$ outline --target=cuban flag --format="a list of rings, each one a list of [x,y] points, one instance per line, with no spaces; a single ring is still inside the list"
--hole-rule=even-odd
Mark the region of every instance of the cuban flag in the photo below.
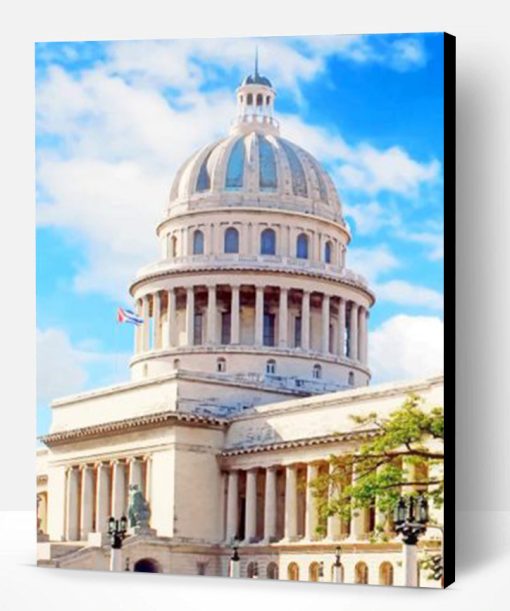
[[[119,307],[117,311],[117,321],[120,323],[128,323],[132,324],[137,325],[143,324],[143,319],[135,314],[133,311]]]

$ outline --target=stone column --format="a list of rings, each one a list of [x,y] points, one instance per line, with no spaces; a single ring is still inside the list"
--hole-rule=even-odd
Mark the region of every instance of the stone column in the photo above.
[[[366,522],[367,508],[352,508],[351,520],[350,537],[356,540],[362,539],[366,532]],[[354,465],[353,470],[353,481],[356,481],[356,465]]]
[[[135,457],[129,461],[129,485],[137,485],[139,490],[144,494],[142,471],[142,462],[139,458]]]
[[[192,346],[194,342],[194,287],[187,287],[186,292],[186,324],[185,322],[186,330],[186,346]]]
[[[288,288],[280,288],[279,311],[279,347],[283,348],[287,347],[288,343]]]
[[[255,345],[263,345],[263,326],[264,314],[264,286],[257,286],[256,289],[255,312]]]
[[[87,539],[88,535],[93,529],[93,514],[94,502],[93,479],[93,468],[85,464],[81,469],[81,500],[80,523],[80,537],[82,540]]]
[[[149,296],[145,294],[142,299],[142,315],[143,319],[142,330],[142,351],[146,352],[149,350],[150,342],[150,321]]]
[[[167,344],[168,348],[176,347],[177,343],[176,336],[177,327],[176,306],[176,292],[174,287],[168,290],[167,300],[168,298],[167,315],[168,326],[167,333]]]
[[[78,514],[79,500],[78,496],[79,490],[79,469],[76,467],[72,467],[67,470],[66,485],[66,520],[65,539],[68,541],[75,541],[79,539],[79,529]]]
[[[358,358],[357,350],[358,342],[358,331],[357,327],[358,317],[358,305],[351,301],[350,322],[349,345],[349,358],[353,360],[357,360]]]
[[[368,337],[367,328],[367,312],[366,308],[360,306],[359,311],[359,320],[358,327],[359,331],[358,344],[358,355],[359,361],[363,364],[367,365],[367,341]]]
[[[96,493],[96,515],[95,532],[106,532],[108,528],[108,519],[110,515],[110,509],[111,505],[110,500],[110,465],[103,463],[99,463],[97,466]]]
[[[112,484],[112,514],[117,520],[124,515],[126,511],[125,502],[126,498],[125,475],[125,463],[118,461],[114,461],[112,473],[113,473]]]
[[[227,508],[226,531],[226,542],[229,543],[237,536],[238,516],[238,487],[239,475],[238,471],[235,470],[228,473],[227,496]]]
[[[327,532],[326,537],[330,540],[338,540],[341,535],[341,518],[339,514],[334,514],[327,517]],[[336,482],[336,486],[332,484],[331,478],[328,488],[328,500],[330,501],[334,498],[336,491],[340,492],[338,482]],[[330,462],[328,466],[330,478],[334,470],[333,464]]]
[[[246,472],[246,500],[245,523],[245,539],[246,543],[250,543],[256,541],[257,496],[257,469],[252,469]]]
[[[211,284],[208,288],[208,295],[207,318],[207,343],[212,344],[216,344],[217,333],[216,326],[217,318],[216,295],[216,286]]]
[[[309,350],[310,346],[310,291],[303,291],[302,301],[301,316],[301,346],[303,350]]]
[[[288,465],[286,468],[285,495],[285,522],[284,537],[288,540],[292,540],[296,538],[297,534],[297,472],[294,465]]]
[[[236,285],[232,285],[231,288],[231,334],[230,338],[231,340],[231,344],[240,344],[240,287]]]
[[[152,349],[155,350],[161,348],[161,294],[157,292],[153,294],[153,334]]]
[[[329,353],[329,338],[330,316],[330,296],[323,293],[322,304],[322,352],[326,354]]]
[[[143,331],[143,324],[137,324],[134,331],[135,341],[135,355],[142,351]],[[138,299],[135,306],[135,312],[137,316],[142,317],[142,312],[141,301]]]
[[[338,354],[341,358],[345,356],[345,331],[346,309],[346,302],[344,298],[340,297],[339,300],[338,325]]]
[[[317,465],[311,463],[307,465],[306,486],[305,523],[305,538],[308,540],[313,540],[317,538],[316,530],[318,523],[318,514],[316,504],[316,499],[314,498],[313,489],[310,485],[313,480],[315,480],[318,474],[318,469]]]
[[[277,498],[276,483],[276,467],[270,467],[266,469],[265,492],[264,525],[264,537],[265,541],[270,542],[276,539]]]
[[[144,494],[146,499],[150,504],[152,492],[152,459],[150,455],[142,457],[145,463],[145,479]]]

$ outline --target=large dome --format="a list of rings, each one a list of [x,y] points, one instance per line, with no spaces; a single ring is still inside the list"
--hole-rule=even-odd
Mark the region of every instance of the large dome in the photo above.
[[[318,216],[344,224],[340,201],[335,187],[328,174],[314,157],[304,149],[281,136],[279,124],[273,115],[274,101],[276,94],[269,80],[259,75],[256,68],[255,75],[244,79],[237,91],[237,115],[228,136],[203,147],[189,158],[178,171],[170,191],[169,217],[204,208],[247,207],[279,209]]]
[[[277,135],[261,133],[255,128],[247,133],[236,133],[202,148],[183,164],[176,176],[170,194],[170,209],[195,201],[209,202],[221,206],[251,206],[290,209],[325,217],[332,220],[341,220],[341,208],[336,190],[329,176],[313,156],[297,145]]]

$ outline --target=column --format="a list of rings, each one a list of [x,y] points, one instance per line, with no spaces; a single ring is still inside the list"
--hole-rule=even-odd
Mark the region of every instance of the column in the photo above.
[[[160,292],[153,293],[153,330],[152,328],[153,335],[152,348],[153,350],[161,348],[161,296]]]
[[[327,517],[327,530],[326,537],[330,540],[338,540],[341,535],[341,516],[337,513]],[[336,491],[341,492],[339,481],[334,484],[331,478],[334,471],[334,465],[330,461],[328,466],[330,479],[328,489],[328,500],[330,503],[333,499]]]
[[[345,338],[346,302],[344,298],[340,297],[339,299],[338,322],[338,354],[341,358],[345,356]]]
[[[152,488],[152,459],[150,455],[148,456],[144,456],[143,460],[145,464],[145,483],[144,492],[145,498],[149,504],[151,500]]]
[[[301,347],[305,350],[309,350],[310,344],[310,291],[303,291],[302,301],[301,316],[301,324],[302,328],[301,333]]]
[[[367,364],[367,340],[368,336],[367,329],[367,311],[365,307],[360,306],[359,311],[359,322],[358,326],[359,330],[358,345],[358,355],[359,361],[363,364]]]
[[[96,491],[96,515],[95,532],[106,532],[108,528],[108,520],[110,513],[110,465],[103,463],[99,463],[97,466]]]
[[[358,358],[357,350],[358,342],[357,338],[358,336],[357,321],[358,323],[358,305],[351,301],[350,321],[349,344],[349,358],[353,360],[357,360]]]
[[[207,342],[211,344],[215,344],[217,336],[216,324],[217,320],[216,293],[216,285],[212,285],[208,287],[208,295],[207,318]]]
[[[285,539],[290,540],[295,539],[297,534],[297,474],[295,466],[289,464],[286,468],[285,495],[285,524],[284,535]]]
[[[86,465],[81,468],[81,500],[80,523],[80,538],[83,540],[87,538],[89,533],[93,531],[93,511],[94,503],[93,480],[93,467]]]
[[[256,289],[255,312],[255,345],[263,345],[263,328],[264,306],[264,286],[257,286]]]
[[[167,301],[168,301],[167,312],[167,319],[168,323],[167,336],[167,344],[168,348],[176,347],[177,345],[176,333],[177,329],[176,306],[176,291],[174,287],[168,290]]]
[[[256,518],[257,514],[256,510],[257,500],[257,469],[252,469],[246,472],[246,500],[245,523],[245,541],[249,543],[256,541]]]
[[[194,342],[194,287],[187,287],[186,292],[186,346],[192,346]]]
[[[307,465],[306,488],[305,522],[305,538],[308,540],[313,540],[317,538],[316,530],[318,522],[318,513],[316,503],[313,492],[314,492],[310,485],[312,481],[316,479],[318,474],[318,468],[316,464],[311,463]]]
[[[117,520],[125,514],[126,509],[125,504],[126,493],[125,480],[125,463],[118,461],[113,461],[113,472],[112,490],[112,514]]]
[[[226,537],[227,544],[229,543],[237,536],[238,514],[238,484],[239,476],[238,471],[231,471],[228,473],[227,504]]]
[[[356,540],[365,538],[363,537],[366,533],[366,520],[367,508],[353,508],[351,516],[351,525],[350,534],[351,538]],[[356,479],[356,465],[353,466],[353,481],[357,480]]]
[[[77,467],[72,467],[67,470],[66,487],[66,522],[65,537],[67,541],[75,541],[79,539],[78,507],[79,500],[78,496],[79,488],[79,471]]]
[[[270,542],[276,539],[277,498],[276,483],[276,467],[270,467],[266,469],[265,492],[264,525],[264,537],[265,541]]]
[[[279,347],[285,348],[288,344],[288,288],[280,288],[279,311]]]
[[[142,351],[143,331],[143,325],[137,324],[135,326],[135,330],[134,334],[135,338],[135,355]],[[140,317],[142,316],[141,300],[136,300],[135,311],[136,315]]]
[[[322,302],[322,352],[327,354],[330,350],[329,349],[329,338],[330,316],[330,296],[323,293]]]
[[[149,350],[150,340],[150,323],[149,296],[145,294],[142,299],[142,315],[143,319],[142,330],[142,351],[146,352]]]
[[[137,485],[139,490],[144,493],[142,478],[142,462],[139,458],[133,457],[129,462],[129,486]]]
[[[240,287],[232,284],[231,289],[231,344],[240,344]]]

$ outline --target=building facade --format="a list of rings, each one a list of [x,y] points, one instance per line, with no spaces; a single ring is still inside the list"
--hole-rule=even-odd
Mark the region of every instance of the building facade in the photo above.
[[[151,506],[150,532],[128,536],[122,552],[129,569],[186,574],[226,575],[233,540],[240,540],[241,574],[248,577],[320,581],[331,581],[335,547],[341,542],[343,580],[350,583],[403,584],[402,544],[391,531],[383,544],[370,538],[379,517],[370,509],[354,512],[351,520],[319,517],[310,482],[329,468],[329,456],[353,453],[374,432],[354,426],[351,416],[372,413],[388,414],[399,406],[410,392],[418,393],[432,404],[442,405],[442,378],[369,387],[368,346],[368,314],[376,298],[363,278],[345,267],[345,254],[351,238],[336,189],[327,173],[309,153],[282,137],[274,113],[275,89],[256,69],[237,89],[237,113],[228,136],[200,149],[177,171],[164,217],[156,229],[161,248],[160,260],[140,270],[129,290],[142,324],[136,327],[129,382],[53,401],[51,430],[42,440],[46,447],[38,453],[38,501],[39,563],[61,567],[108,569],[110,550],[106,535],[108,517],[126,514],[130,484],[137,484]],[[437,549],[437,534],[430,532],[422,545]],[[434,585],[422,574],[423,585]]]

